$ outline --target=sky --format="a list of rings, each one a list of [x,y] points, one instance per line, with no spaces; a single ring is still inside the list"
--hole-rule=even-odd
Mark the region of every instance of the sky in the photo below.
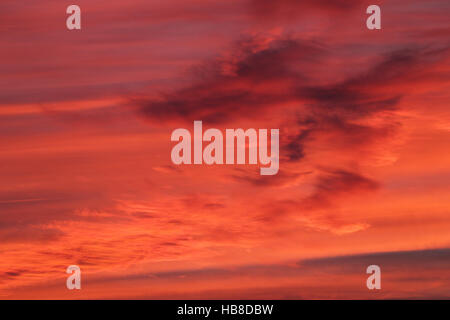
[[[33,1],[1,0],[0,11],[0,299],[450,299],[450,35],[450,2],[443,0],[418,1],[313,0],[182,0],[74,1],[47,0]],[[179,127],[192,131],[194,120],[202,120],[204,129],[251,128],[280,129],[280,170],[275,176],[261,176],[256,165],[173,165],[171,132]],[[82,30],[66,30],[66,8],[73,3],[80,6]],[[366,29],[366,8],[373,3],[381,7],[381,30]],[[70,264],[81,267],[81,290],[66,289],[66,269]],[[381,290],[368,290],[366,268],[373,264],[381,267]]]

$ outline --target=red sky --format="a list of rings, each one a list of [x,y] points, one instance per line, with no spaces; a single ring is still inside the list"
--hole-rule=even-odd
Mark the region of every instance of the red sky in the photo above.
[[[67,3],[55,0],[32,1],[2,0],[0,7],[0,180],[0,298],[121,298],[273,298],[277,299],[380,298],[450,298],[450,92],[450,4],[445,0],[380,1],[382,30],[368,30],[365,23],[368,1],[353,0],[307,1],[283,0],[182,0],[75,1],[82,9],[82,31],[67,31],[65,24]],[[172,130],[182,127],[193,131],[193,120],[202,120],[204,128],[280,128],[280,172],[274,176],[260,176],[257,166],[174,166],[170,158]],[[82,271],[82,291],[68,291],[65,286],[67,265],[79,265]],[[372,263],[381,266],[382,290],[376,292],[366,289],[366,267]]]

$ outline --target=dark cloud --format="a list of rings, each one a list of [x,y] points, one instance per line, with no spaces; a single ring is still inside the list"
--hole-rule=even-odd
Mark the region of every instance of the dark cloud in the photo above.
[[[237,42],[231,58],[207,64],[197,72],[198,76],[192,85],[169,93],[162,94],[159,99],[140,99],[136,101],[142,114],[146,117],[158,122],[181,121],[191,122],[199,119],[211,123],[219,123],[237,119],[267,117],[273,112],[279,112],[286,104],[297,105],[299,119],[295,131],[281,137],[281,156],[290,161],[297,161],[303,159],[307,152],[305,145],[321,133],[334,133],[339,140],[347,142],[354,149],[358,144],[367,145],[378,137],[385,137],[394,130],[387,124],[382,128],[354,123],[379,113],[396,110],[406,92],[405,85],[431,77],[429,67],[441,59],[446,49],[403,49],[385,54],[365,70],[333,84],[332,78],[327,85],[315,83],[310,76],[309,71],[327,63],[327,51],[323,45],[313,42],[289,38],[274,40],[261,49],[261,39],[255,37]]]
[[[298,134],[291,136],[287,136],[286,138],[282,137],[282,141],[283,145],[282,147],[283,153],[282,151],[283,156],[288,158],[289,161],[299,161],[305,157],[305,148],[304,144],[310,136],[312,129],[300,129]]]
[[[213,203],[206,203],[204,206],[205,209],[216,210],[225,208],[227,207],[223,204],[219,203],[215,203],[211,202]]]
[[[171,280],[184,285],[188,283],[194,284],[200,281],[213,281],[218,278],[230,281],[244,277],[250,279],[254,277],[258,279],[269,276],[273,280],[289,277],[295,284],[275,286],[271,283],[258,289],[252,288],[226,290],[196,291],[195,293],[183,292],[182,297],[173,292],[163,296],[167,299],[181,298],[191,295],[196,298],[205,296],[223,299],[244,298],[249,296],[263,297],[267,299],[332,298],[352,299],[357,298],[373,299],[373,293],[364,286],[367,278],[366,269],[371,264],[380,265],[382,272],[382,289],[376,298],[449,298],[448,286],[449,284],[450,248],[437,249],[391,252],[368,253],[301,260],[294,264],[245,265],[233,268],[212,268],[190,269],[150,273],[142,273],[120,276],[108,276],[90,279],[92,284],[103,284],[104,282],[145,281],[154,285],[166,283]],[[139,298],[150,298],[153,294],[148,294]],[[405,281],[410,284],[405,287]]]
[[[346,119],[345,115],[331,114],[325,112],[321,114],[317,112],[313,115],[304,117],[299,116],[297,133],[281,137],[282,159],[289,162],[295,162],[301,160],[306,156],[307,144],[313,144],[315,140],[324,139],[324,135],[334,142],[329,147],[339,148],[343,154],[347,151],[351,152],[362,146],[371,146],[374,142],[380,141],[393,134],[397,128],[398,123],[386,123],[382,126],[378,127],[356,123]]]
[[[443,248],[441,249],[418,250],[410,251],[385,252],[362,254],[347,256],[323,258],[319,259],[303,260],[298,262],[298,266],[306,267],[329,268],[335,270],[340,270],[339,273],[357,272],[364,271],[366,267],[372,264],[379,265],[385,271],[404,270],[408,270],[408,274],[414,275],[414,266],[425,269],[437,269],[446,268],[450,270],[450,248]],[[346,268],[336,268],[341,265],[346,265]]]
[[[319,193],[328,193],[345,192],[350,191],[355,189],[372,190],[376,189],[379,185],[375,182],[354,172],[351,172],[343,170],[335,170],[321,176],[316,187]]]
[[[200,120],[210,123],[225,123],[244,119],[255,120],[272,119],[272,125],[280,127],[280,172],[269,180],[244,170],[237,171],[231,177],[236,181],[244,181],[254,186],[273,187],[287,185],[299,178],[299,174],[287,165],[305,161],[316,149],[332,151],[350,159],[358,166],[362,153],[380,146],[393,136],[401,125],[400,119],[394,118],[384,121],[370,121],[391,114],[399,109],[403,98],[409,94],[411,86],[418,82],[429,82],[435,79],[433,68],[449,54],[447,48],[421,47],[406,48],[384,53],[368,62],[366,68],[350,73],[346,77],[335,80],[333,71],[324,79],[316,80],[313,74],[328,64],[333,51],[320,43],[291,38],[260,39],[256,36],[238,42],[226,58],[204,65],[198,69],[192,85],[161,95],[159,99],[141,99],[137,101],[140,112],[148,119],[160,123]],[[328,207],[336,202],[337,198],[362,192],[373,192],[379,188],[379,184],[353,169],[337,163],[342,169],[332,170],[316,168],[313,162],[312,168],[318,172],[313,193],[305,199],[298,199],[297,207],[305,211]]]
[[[9,271],[0,272],[0,283],[5,282],[7,282],[4,280],[12,280],[19,277],[23,274],[29,273],[33,273],[33,271],[32,270],[20,269],[12,269],[14,268],[7,270]]]
[[[334,84],[331,78],[328,85],[321,85],[314,83],[309,75],[309,71],[327,63],[327,51],[324,45],[315,42],[289,38],[274,40],[267,45],[260,39],[253,37],[237,42],[230,58],[206,64],[202,67],[197,68],[197,79],[193,79],[193,85],[161,95],[159,99],[140,99],[136,101],[141,112],[151,119],[167,121],[175,119],[181,119],[189,122],[193,120],[200,119],[211,122],[224,122],[230,119],[258,115],[269,108],[282,108],[284,103],[292,102],[302,106],[307,105],[316,112],[327,112],[344,116],[361,117],[380,111],[394,109],[398,104],[402,95],[408,92],[392,92],[392,85],[400,83],[408,83],[423,77],[431,63],[438,61],[446,49],[403,49],[388,53],[383,56],[366,70]]]
[[[317,173],[311,194],[303,199],[295,199],[289,200],[273,201],[268,205],[263,205],[261,209],[264,213],[260,218],[264,220],[271,220],[278,218],[282,215],[289,216],[293,214],[296,215],[300,212],[307,215],[311,210],[327,208],[332,205],[336,205],[336,203],[340,198],[353,196],[359,194],[369,192],[373,192],[379,189],[380,185],[379,183],[358,173],[340,169],[334,170],[323,170]],[[258,186],[272,186],[271,182],[265,182],[265,180],[259,177],[239,176],[234,179],[244,180]],[[290,182],[294,179],[291,175],[281,176],[280,180],[285,184]],[[339,219],[329,215],[326,218],[326,223],[339,223]],[[302,174],[296,174],[295,179],[307,174],[314,174],[314,172],[306,172]],[[275,179],[274,185],[279,185],[282,183]]]
[[[262,203],[260,209],[262,213],[258,217],[259,221],[274,223],[287,220],[293,221],[293,217],[302,216],[315,225],[316,229],[327,230],[338,233],[346,226],[350,226],[353,224],[335,213],[328,211],[332,207],[338,207],[341,199],[375,191],[380,187],[379,183],[358,173],[344,170],[323,170],[318,172],[313,185],[313,189],[310,195],[302,198],[298,197],[294,198],[275,201],[270,201],[270,203]],[[292,182],[293,178],[289,177],[287,178],[281,178],[285,184]],[[245,177],[245,181],[251,182],[260,178]],[[260,186],[272,186],[269,182],[263,184],[264,180],[261,179]],[[303,174],[313,174],[316,172],[306,172]],[[359,223],[360,227],[364,227],[365,223]],[[318,212],[325,208],[324,214]]]
[[[299,86],[297,94],[299,99],[305,100],[312,104],[318,110],[348,118],[358,118],[382,111],[395,110],[403,96],[408,94],[404,85],[409,85],[415,82],[427,80],[434,75],[431,70],[434,64],[443,59],[448,52],[446,48],[437,49],[405,48],[384,54],[366,70],[337,83],[324,86]]]
[[[353,151],[362,146],[366,147],[393,134],[400,124],[387,122],[383,125],[374,126],[369,124],[364,124],[360,121],[375,115],[397,110],[403,97],[408,94],[406,88],[418,81],[426,81],[434,77],[432,70],[433,65],[444,58],[448,50],[444,49],[403,49],[388,53],[381,58],[368,69],[337,83],[323,86],[318,85],[297,87],[297,100],[308,107],[299,112],[297,134],[282,137],[282,148],[284,157],[291,161],[298,161],[306,156],[306,144],[314,140],[317,136],[332,135],[336,144],[340,146],[342,152],[349,150]]]
[[[269,107],[288,102],[295,98],[295,92],[291,90],[296,86],[307,81],[307,73],[295,71],[300,67],[312,62],[323,52],[323,48],[315,42],[286,39],[273,41],[267,48],[259,49],[260,43],[255,37],[237,43],[233,57],[229,60],[206,64],[202,70],[200,79],[195,80],[193,85],[170,93],[162,94],[159,100],[149,99],[136,100],[142,113],[149,118],[160,121],[181,120],[189,122],[198,119],[210,122],[223,122],[236,117],[254,116],[254,112],[261,112]]]
[[[306,175],[310,174],[312,172],[293,172],[283,169],[280,170],[277,174],[272,177],[268,178],[267,176],[261,176],[258,172],[241,169],[235,169],[235,173],[231,176],[235,181],[240,182],[245,182],[250,184],[256,187],[265,187],[272,186],[274,187],[279,186],[283,186],[288,184],[294,180]],[[256,170],[258,171],[261,169],[257,168]]]
[[[331,171],[326,171],[320,174],[315,185],[315,191],[307,198],[300,203],[302,207],[312,209],[318,207],[323,207],[328,205],[336,198],[350,194],[354,194],[362,192],[368,192],[377,190],[380,186],[378,182],[363,176],[358,173],[344,170],[329,170]]]
[[[10,227],[6,229],[0,227],[0,241],[2,244],[13,243],[36,243],[34,242],[42,243],[54,241],[58,240],[65,235],[62,231],[56,228],[51,228],[36,226],[25,225],[20,227]]]

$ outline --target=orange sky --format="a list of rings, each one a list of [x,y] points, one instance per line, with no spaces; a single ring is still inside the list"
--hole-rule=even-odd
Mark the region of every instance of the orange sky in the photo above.
[[[43,0],[25,4],[11,0],[2,0],[0,7],[0,89],[0,299],[83,298],[234,298],[253,299],[342,298],[450,298],[450,107],[449,1],[381,1],[382,30],[367,31],[365,8],[373,2],[358,0],[303,1],[285,0],[180,1],[131,0],[124,2],[76,0],[82,11],[82,31],[68,31],[65,27],[67,2]],[[174,166],[171,161],[171,132],[178,127],[193,130],[193,120],[202,120],[205,128],[280,128],[280,172],[274,176],[261,176],[257,165]],[[367,291],[365,268],[372,263],[382,267],[382,291]],[[82,271],[82,291],[66,290],[66,266],[79,265]]]

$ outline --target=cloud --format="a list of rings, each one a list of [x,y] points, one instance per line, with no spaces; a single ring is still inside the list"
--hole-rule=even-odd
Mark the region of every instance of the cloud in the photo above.
[[[0,240],[3,244],[18,243],[42,243],[55,241],[60,239],[64,236],[64,232],[56,228],[47,227],[39,226],[34,226],[27,225],[19,227],[10,226],[6,229],[0,228]]]
[[[316,191],[313,197],[317,197],[321,198],[329,196],[332,194],[336,194],[350,192],[354,190],[369,191],[375,190],[379,188],[379,183],[376,182],[357,173],[344,170],[333,170],[321,175],[316,185]]]
[[[260,213],[256,219],[265,223],[269,223],[273,226],[294,225],[306,229],[322,232],[329,232],[336,235],[345,235],[361,231],[370,228],[369,224],[363,221],[355,221],[339,214],[340,205],[343,200],[358,196],[362,194],[377,191],[381,184],[361,175],[359,173],[336,169],[323,169],[318,172],[308,173],[316,177],[313,181],[313,189],[309,195],[286,198],[279,200],[271,200],[270,203],[261,203]]]
[[[281,170],[273,177],[269,179],[265,176],[261,176],[261,175],[252,170],[252,171],[241,169],[235,169],[235,174],[231,175],[234,181],[239,182],[245,182],[250,184],[256,187],[285,187],[291,185],[297,181],[301,179],[302,176],[310,174],[312,172],[295,172],[287,170]]]
[[[66,5],[46,0],[25,9],[16,1],[6,0],[0,24],[8,30],[3,36],[5,50],[0,51],[4,81],[0,95],[1,175],[0,206],[1,296],[13,286],[40,285],[34,292],[24,288],[21,296],[46,297],[54,293],[46,284],[57,278],[58,297],[74,298],[64,285],[66,265],[79,263],[90,282],[94,274],[116,273],[122,283],[103,281],[101,286],[84,286],[82,297],[145,296],[150,286],[152,297],[330,298],[337,297],[371,298],[365,289],[364,264],[377,260],[386,266],[401,265],[384,279],[395,280],[396,289],[382,294],[388,297],[442,296],[448,292],[446,249],[434,256],[428,253],[391,254],[397,258],[368,253],[336,263],[338,254],[421,248],[428,244],[445,245],[449,243],[446,200],[448,159],[443,151],[448,137],[441,128],[436,136],[437,121],[448,123],[448,46],[444,1],[412,2],[407,16],[400,0],[383,4],[383,31],[375,33],[365,29],[363,1],[328,1],[260,0],[172,2],[132,0],[126,5],[80,0],[83,12],[89,13],[82,33],[67,33],[60,20]],[[180,126],[191,126],[193,120],[203,120],[206,127],[280,128],[280,172],[272,177],[261,177],[255,167],[213,166],[173,166],[170,161],[170,131]],[[330,262],[307,262],[285,266],[285,262],[318,255],[331,256]],[[379,167],[378,157],[399,160]],[[396,135],[405,133],[418,140],[402,140]],[[438,277],[420,270],[420,266],[430,267]],[[393,150],[399,140],[405,144]],[[402,271],[411,268],[414,276]]]
[[[194,84],[170,93],[162,94],[159,99],[141,99],[136,101],[142,114],[151,119],[159,121],[179,120],[189,122],[199,119],[212,123],[218,123],[227,121],[231,119],[257,115],[271,107],[291,101],[295,97],[292,88],[307,80],[306,74],[298,73],[292,68],[292,64],[296,63],[298,67],[312,62],[324,50],[315,42],[289,39],[280,39],[272,41],[268,44],[256,37],[251,37],[237,43],[234,51],[229,59],[207,63],[196,73],[201,73],[202,77],[193,80]]]
[[[337,170],[328,170],[321,172],[315,182],[314,191],[300,203],[299,207],[306,210],[323,209],[335,204],[342,198],[353,196],[358,194],[376,191],[380,188],[380,184],[373,180],[363,176],[358,173],[345,170],[335,169]]]
[[[389,252],[383,252],[360,254],[353,255],[304,260],[298,262],[299,266],[336,269],[340,269],[339,273],[358,272],[365,266],[372,264],[376,264],[382,266],[385,271],[389,272],[397,269],[398,271],[408,269],[408,274],[413,275],[412,268],[415,266],[419,266],[424,269],[436,269],[447,268],[450,264],[450,248],[440,248],[436,249],[418,250]],[[347,265],[346,269],[335,268],[343,264]]]
[[[282,262],[251,264],[229,267],[197,267],[193,266],[176,270],[166,270],[150,272],[141,270],[137,272],[98,274],[89,275],[89,290],[82,291],[83,297],[97,298],[101,297],[114,298],[130,298],[130,291],[133,298],[142,299],[199,299],[207,297],[209,299],[245,299],[250,296],[259,299],[410,299],[425,298],[448,299],[449,271],[450,263],[449,258],[450,248],[437,249],[381,252],[303,259],[292,262]],[[367,289],[365,285],[367,279],[366,268],[373,264],[380,265],[382,276],[382,289],[374,297],[374,292]],[[49,296],[65,297],[67,290],[58,283],[48,283]],[[25,290],[31,292],[37,289],[33,287],[17,288],[12,294],[23,295]],[[7,272],[17,273],[22,271],[13,269]],[[147,290],[148,287],[152,287],[151,291]],[[183,287],[182,293],[178,288]],[[142,286],[135,286],[138,282]]]
[[[361,147],[367,150],[374,144],[382,143],[396,132],[401,122],[394,119],[379,121],[383,117],[400,109],[403,96],[408,95],[408,86],[418,81],[430,81],[433,77],[432,67],[445,57],[447,50],[434,48],[406,48],[389,52],[371,61],[365,69],[355,72],[340,80],[334,80],[331,72],[326,84],[313,78],[310,70],[318,70],[330,60],[329,49],[318,42],[281,36],[269,37],[251,36],[234,44],[233,50],[222,58],[209,62],[198,68],[192,85],[161,94],[158,99],[144,97],[134,101],[140,113],[155,123],[188,123],[198,119],[210,124],[220,124],[249,119],[263,122],[265,118],[276,118],[272,125],[282,127],[281,138],[280,161],[297,162],[305,158],[312,147],[322,144],[338,148],[341,153],[348,154]],[[329,143],[334,138],[334,144]]]

